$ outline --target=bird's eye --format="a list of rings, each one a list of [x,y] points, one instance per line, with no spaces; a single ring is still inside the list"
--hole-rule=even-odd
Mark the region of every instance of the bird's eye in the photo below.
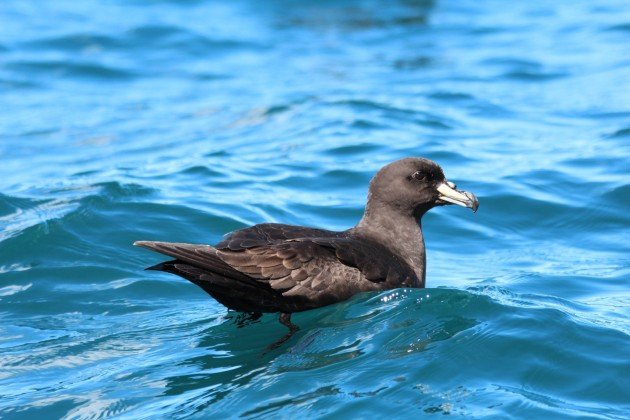
[[[426,175],[422,172],[421,171],[417,171],[412,174],[412,178],[416,180],[422,181],[426,179]]]

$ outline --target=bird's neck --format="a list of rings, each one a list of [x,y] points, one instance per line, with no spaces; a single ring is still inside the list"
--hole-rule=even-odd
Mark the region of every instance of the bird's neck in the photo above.
[[[425,282],[425,276],[426,258],[424,241],[420,221],[412,216],[405,216],[396,212],[388,212],[384,211],[372,212],[366,207],[366,212],[361,220],[354,229],[357,233],[367,236],[393,250],[407,262],[412,268],[423,286]]]

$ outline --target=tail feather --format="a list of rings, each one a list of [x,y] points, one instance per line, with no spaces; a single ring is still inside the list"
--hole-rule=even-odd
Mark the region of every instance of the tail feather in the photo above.
[[[151,241],[136,241],[134,245],[146,248],[159,253],[170,256],[194,266],[229,277],[246,281],[252,281],[250,277],[236,270],[221,259],[217,254],[217,250],[213,247],[209,245],[178,243]]]
[[[223,261],[216,253],[216,249],[208,245],[145,241],[137,241],[134,245],[143,247],[176,258],[176,259],[159,263],[145,269],[168,272],[186,279],[197,285],[226,307],[243,312],[275,312],[282,311],[282,296],[267,283],[258,281],[235,269]]]
[[[244,282],[196,267],[179,260],[171,260],[146,268],[150,270],[162,271],[177,275],[197,285],[223,305],[231,309],[242,312],[277,312],[281,310],[278,305],[278,297],[276,292],[263,283],[253,282]]]

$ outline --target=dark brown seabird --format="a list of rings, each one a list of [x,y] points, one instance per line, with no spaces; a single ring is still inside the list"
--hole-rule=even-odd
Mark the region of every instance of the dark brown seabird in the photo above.
[[[316,308],[346,300],[358,293],[368,291],[380,291],[403,287],[421,288],[425,286],[426,255],[420,220],[426,212],[436,206],[455,204],[477,210],[479,200],[471,193],[458,190],[454,184],[447,181],[440,166],[429,160],[421,158],[406,158],[386,165],[371,179],[364,216],[355,227],[342,232],[273,223],[265,223],[232,232],[215,246],[195,244],[147,241],[138,241],[134,244],[175,258],[148,268],[176,274],[196,284],[229,309],[254,314],[279,311],[281,323],[289,328],[289,332],[277,345],[285,341],[299,328],[289,320],[292,313]]]

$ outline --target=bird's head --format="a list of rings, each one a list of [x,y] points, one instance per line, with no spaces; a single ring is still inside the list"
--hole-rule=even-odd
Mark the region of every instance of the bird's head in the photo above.
[[[457,189],[454,183],[447,180],[440,166],[431,160],[420,158],[405,158],[386,165],[371,179],[367,205],[374,204],[388,207],[397,212],[419,218],[430,209],[436,206],[454,204],[470,208],[475,212],[480,204],[474,194]]]

